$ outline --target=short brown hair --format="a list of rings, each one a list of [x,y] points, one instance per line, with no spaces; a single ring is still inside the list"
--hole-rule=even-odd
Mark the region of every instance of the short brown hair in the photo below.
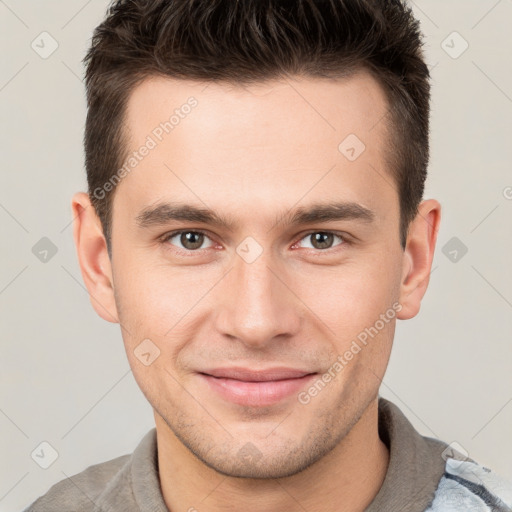
[[[127,150],[123,127],[127,102],[132,91],[145,78],[156,76],[247,84],[294,75],[332,78],[350,75],[360,69],[369,70],[383,88],[389,103],[387,130],[389,134],[387,157],[388,169],[397,186],[400,204],[400,242],[405,249],[408,227],[422,199],[429,157],[429,107],[430,95],[429,72],[422,53],[422,36],[411,9],[400,0],[118,0],[110,4],[104,21],[95,29],[90,47],[84,59],[88,109],[84,137],[85,160],[90,198],[101,222],[110,252],[111,216],[114,190],[99,197],[94,192],[111,178],[122,165]]]

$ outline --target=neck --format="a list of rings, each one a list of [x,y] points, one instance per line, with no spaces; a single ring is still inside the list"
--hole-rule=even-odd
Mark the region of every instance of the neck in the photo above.
[[[386,474],[389,458],[389,451],[378,436],[378,403],[376,398],[350,431],[330,453],[298,474],[278,479],[253,479],[228,477],[207,466],[190,452],[173,433],[161,417],[155,412],[157,432],[158,458],[160,482],[165,503],[170,511],[209,512],[226,511],[267,512],[293,511],[324,512],[338,512],[341,504],[345,512],[363,511],[374,499],[382,485]]]

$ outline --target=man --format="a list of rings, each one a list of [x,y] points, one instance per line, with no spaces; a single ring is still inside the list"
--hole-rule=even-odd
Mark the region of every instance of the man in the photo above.
[[[89,192],[73,196],[74,234],[82,274],[96,312],[107,321],[119,323],[133,375],[154,410],[155,426],[132,453],[91,467],[53,487],[26,510],[135,511],[383,511],[512,510],[512,486],[439,440],[422,437],[394,404],[378,396],[390,355],[396,320],[416,316],[428,284],[440,218],[440,204],[434,199],[422,200],[428,162],[429,75],[421,50],[421,33],[409,7],[398,1],[349,0],[280,2],[272,0],[205,1],[119,0],[112,5],[104,22],[96,29],[86,61],[88,110],[85,145]]]

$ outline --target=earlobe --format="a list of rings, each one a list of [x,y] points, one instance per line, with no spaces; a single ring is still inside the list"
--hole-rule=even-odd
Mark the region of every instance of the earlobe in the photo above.
[[[81,192],[74,195],[72,199],[72,211],[74,220],[73,233],[75,245],[83,279],[89,294],[91,303],[98,315],[109,322],[118,323],[118,316],[114,294],[111,262],[108,254],[106,242],[100,221],[87,193]]]
[[[419,206],[417,215],[410,225],[408,234],[406,247],[403,255],[402,276],[400,287],[400,303],[403,307],[396,318],[402,319],[410,319],[418,314],[422,299],[428,286],[431,269],[440,222],[441,214],[441,206],[439,202],[433,199],[423,201]]]

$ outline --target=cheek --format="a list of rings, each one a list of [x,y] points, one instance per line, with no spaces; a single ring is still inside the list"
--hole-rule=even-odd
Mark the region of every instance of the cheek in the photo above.
[[[304,303],[338,335],[344,339],[355,335],[360,330],[372,324],[397,301],[399,294],[397,267],[392,260],[386,262],[381,258],[366,258],[355,259],[338,267],[314,269],[294,280],[291,286]]]
[[[132,352],[144,339],[150,339],[158,348],[162,356],[160,361],[174,359],[181,349],[191,340],[202,321],[206,321],[206,305],[210,303],[206,294],[219,278],[216,273],[195,271],[191,267],[187,270],[172,268],[168,265],[156,264],[138,264],[126,261],[124,268],[119,261],[115,268],[115,278],[116,300],[120,321],[123,326],[123,337],[127,352]]]
[[[131,344],[137,344],[143,339],[148,338],[153,339],[166,333],[173,325],[173,317],[171,313],[176,300],[172,287],[158,278],[158,274],[144,266],[128,265],[123,266],[120,261],[114,267],[115,296],[120,323],[124,327],[123,336]]]

